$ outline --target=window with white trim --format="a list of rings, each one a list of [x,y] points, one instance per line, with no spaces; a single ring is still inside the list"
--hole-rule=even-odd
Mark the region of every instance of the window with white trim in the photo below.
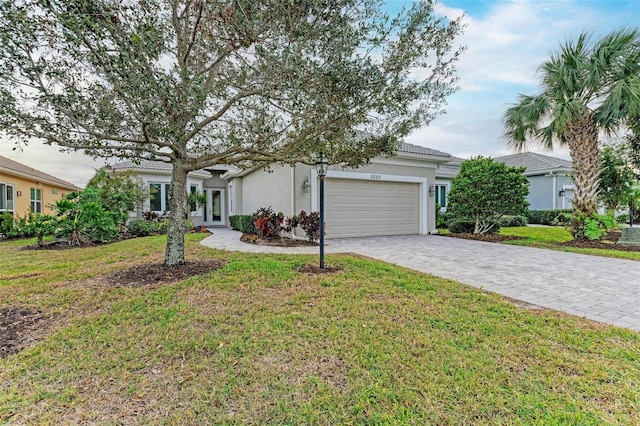
[[[196,185],[191,184],[190,187],[190,194],[196,194],[198,191],[198,186]],[[197,203],[193,203],[189,206],[191,211],[193,213],[195,213],[197,210]]]
[[[34,213],[42,213],[42,189],[32,188],[30,190],[30,203],[31,211]]]
[[[150,196],[150,200],[149,207],[150,211],[159,212],[164,212],[169,210],[169,201],[170,183],[149,183]]]
[[[437,184],[435,186],[435,197],[436,203],[440,205],[441,208],[446,208],[447,206],[447,185]]]
[[[14,212],[14,189],[13,185],[8,184],[0,183],[0,212]]]

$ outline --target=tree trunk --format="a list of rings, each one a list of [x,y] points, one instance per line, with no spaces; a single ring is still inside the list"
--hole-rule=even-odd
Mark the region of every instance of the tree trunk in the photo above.
[[[186,213],[186,189],[187,171],[177,161],[173,167],[169,198],[169,222],[167,232],[167,242],[165,254],[165,266],[174,266],[184,263],[184,241]]]
[[[586,238],[584,234],[585,221],[595,215],[597,211],[598,180],[600,171],[600,156],[598,144],[598,129],[591,115],[587,114],[575,120],[568,125],[565,135],[573,163],[573,178],[575,185],[573,205],[574,218],[572,222],[573,234],[575,239],[582,239]]]

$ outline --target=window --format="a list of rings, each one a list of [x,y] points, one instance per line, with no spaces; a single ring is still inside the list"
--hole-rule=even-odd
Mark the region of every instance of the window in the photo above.
[[[149,207],[151,211],[158,212],[164,212],[169,210],[169,200],[170,184],[166,183],[149,183],[150,197],[150,202]]]
[[[190,194],[196,194],[198,191],[198,187],[195,185],[190,185]],[[191,213],[196,212],[197,208],[197,203],[191,203],[190,208]]]
[[[436,189],[435,195],[436,203],[438,203],[442,208],[446,208],[447,204],[447,186],[445,185],[435,185],[435,191]]]
[[[42,213],[42,190],[40,189],[35,188],[31,188],[30,193],[30,205],[32,212],[37,213]]]
[[[5,184],[0,182],[0,211],[4,211],[13,212],[14,208],[14,189],[13,185]]]
[[[229,193],[228,191],[229,197],[228,195],[229,203],[229,215],[233,215],[233,184],[230,183],[228,187]]]

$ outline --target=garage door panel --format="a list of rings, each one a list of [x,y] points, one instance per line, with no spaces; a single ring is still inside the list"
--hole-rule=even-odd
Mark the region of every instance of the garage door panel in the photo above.
[[[328,238],[381,235],[417,234],[419,230],[419,186],[415,183],[367,181],[344,179],[334,179],[326,178],[325,183],[325,197],[326,203],[325,214]]]

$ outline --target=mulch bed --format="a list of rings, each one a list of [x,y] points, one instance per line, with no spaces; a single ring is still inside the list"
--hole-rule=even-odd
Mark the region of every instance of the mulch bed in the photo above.
[[[320,268],[319,265],[305,265],[305,266],[293,268],[295,271],[303,273],[312,274],[331,274],[343,270],[343,268],[326,266],[326,264],[324,269]]]
[[[610,231],[603,240],[597,240],[593,241],[589,240],[575,240],[562,243],[556,243],[550,244],[559,248],[566,247],[586,248],[595,249],[604,249],[622,251],[633,252],[640,251],[640,246],[625,246],[615,244],[621,236],[621,232],[617,231]],[[478,235],[466,233],[455,234],[450,233],[448,234],[440,234],[438,235],[449,237],[467,239],[490,242],[499,242],[522,239],[522,237],[501,235]]]
[[[111,274],[102,278],[103,284],[109,287],[129,287],[133,288],[153,285],[154,286],[180,281],[196,275],[202,275],[218,269],[224,265],[225,261],[217,259],[208,260],[188,261],[183,264],[169,267],[161,263],[155,263],[139,265],[134,267]]]
[[[40,311],[21,307],[10,307],[0,308],[0,358],[4,358],[10,355],[17,353],[27,345],[32,339],[34,332],[47,317]]]
[[[261,238],[255,234],[250,234],[244,233],[239,240],[246,243],[260,245],[264,246],[287,247],[302,247],[309,246],[316,247],[320,244],[317,243],[299,239],[283,238],[276,237],[274,238]]]

